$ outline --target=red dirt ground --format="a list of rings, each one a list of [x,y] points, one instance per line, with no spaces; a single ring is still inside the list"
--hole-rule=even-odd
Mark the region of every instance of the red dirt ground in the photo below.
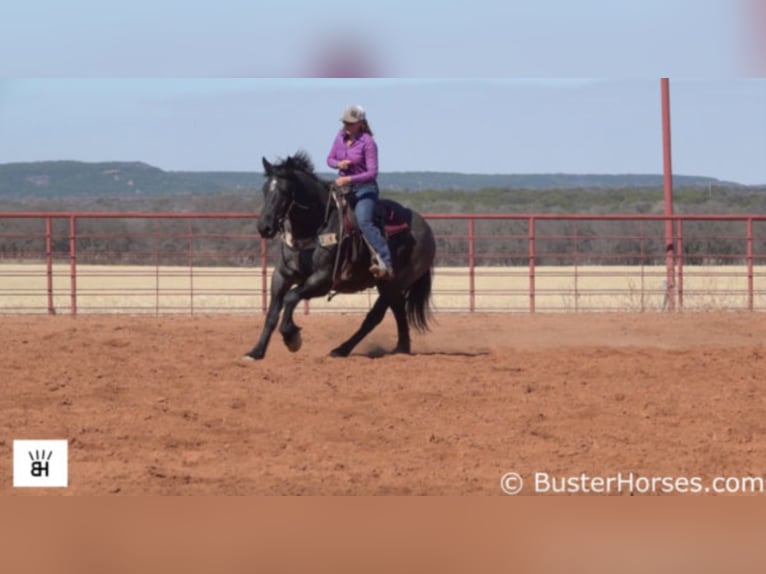
[[[2,317],[0,380],[0,494],[107,494],[500,495],[500,477],[515,470],[529,482],[535,471],[559,477],[627,475],[712,478],[716,476],[766,476],[766,428],[764,382],[766,323],[759,314],[689,314],[439,315],[431,334],[413,336],[413,356],[381,355],[384,348],[393,347],[395,330],[391,316],[347,359],[331,359],[325,354],[358,326],[361,315],[299,315],[305,345],[296,355],[288,353],[277,334],[264,361],[245,363],[239,357],[253,346],[263,320],[260,316],[131,317],[123,316]],[[69,489],[12,489],[12,439],[69,439]]]

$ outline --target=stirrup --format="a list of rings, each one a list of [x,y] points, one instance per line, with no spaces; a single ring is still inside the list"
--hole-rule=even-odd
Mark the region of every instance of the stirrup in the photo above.
[[[373,264],[369,269],[372,275],[377,279],[393,279],[394,275],[392,267],[384,265]]]

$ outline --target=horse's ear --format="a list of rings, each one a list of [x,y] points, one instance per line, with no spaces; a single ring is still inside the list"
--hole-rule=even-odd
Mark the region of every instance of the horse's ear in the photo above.
[[[268,162],[268,160],[264,157],[262,157],[262,162],[264,169],[266,175],[269,176],[272,174],[273,168],[272,164]]]

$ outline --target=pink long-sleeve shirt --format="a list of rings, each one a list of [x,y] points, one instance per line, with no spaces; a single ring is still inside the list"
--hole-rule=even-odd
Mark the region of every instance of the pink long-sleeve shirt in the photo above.
[[[340,170],[339,174],[343,176],[351,176],[351,184],[359,184],[374,181],[378,174],[378,151],[376,142],[370,134],[360,132],[354,140],[348,146],[345,131],[341,129],[335,139],[327,159],[328,166],[334,169],[338,169],[338,162],[347,159],[351,161],[351,165],[346,170]]]

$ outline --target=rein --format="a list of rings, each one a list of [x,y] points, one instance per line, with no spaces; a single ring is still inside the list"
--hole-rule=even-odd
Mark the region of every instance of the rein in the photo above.
[[[285,221],[289,220],[289,216],[293,208],[297,207],[306,211],[310,209],[310,206],[304,205],[299,202],[294,198],[294,194],[290,194],[293,196],[290,203],[283,216],[279,220],[279,227],[280,231],[284,233],[285,227]]]
[[[279,227],[282,237],[283,243],[290,248],[301,251],[315,248],[318,244],[323,247],[326,247],[338,243],[339,234],[333,233],[317,234],[311,238],[297,239],[293,238],[291,226],[289,224],[289,217],[294,207],[307,211],[311,210],[311,206],[302,204],[294,198],[296,194],[292,193],[290,203],[284,214],[279,221]],[[328,225],[332,204],[335,203],[339,212],[341,212],[340,200],[339,193],[341,189],[332,184],[325,207],[325,212],[322,227]]]
[[[283,228],[283,224],[286,219],[288,219],[293,207],[297,207],[304,210],[309,210],[310,206],[303,205],[297,201],[293,197],[288,207],[285,211],[284,215],[280,219],[280,227]]]

